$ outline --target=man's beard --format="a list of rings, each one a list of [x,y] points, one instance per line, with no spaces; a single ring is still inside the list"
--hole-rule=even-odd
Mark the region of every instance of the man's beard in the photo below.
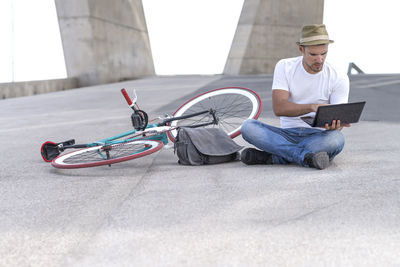
[[[308,65],[310,69],[314,72],[320,72],[322,70],[324,63],[313,63],[312,65]]]

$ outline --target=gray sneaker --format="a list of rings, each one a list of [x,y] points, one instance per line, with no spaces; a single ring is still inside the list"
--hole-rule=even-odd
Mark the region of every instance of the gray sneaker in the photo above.
[[[241,153],[241,161],[246,164],[248,165],[263,164],[273,164],[272,158],[272,154],[268,153],[269,152],[262,151],[252,148],[245,148]]]
[[[321,170],[327,168],[329,165],[329,157],[327,153],[328,152],[318,152],[316,153],[307,153],[304,158],[304,163],[307,165],[312,168],[320,169]]]

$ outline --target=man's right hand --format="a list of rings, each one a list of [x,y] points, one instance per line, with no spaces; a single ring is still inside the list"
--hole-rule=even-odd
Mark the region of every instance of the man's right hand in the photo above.
[[[311,104],[313,111],[313,112],[317,112],[318,108],[318,107],[322,106],[326,106],[330,104]]]

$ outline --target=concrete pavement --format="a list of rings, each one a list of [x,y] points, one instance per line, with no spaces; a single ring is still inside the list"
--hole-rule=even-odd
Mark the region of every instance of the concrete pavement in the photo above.
[[[80,143],[102,138],[130,129],[130,110],[119,92],[121,87],[137,89],[140,107],[154,116],[173,111],[189,97],[205,90],[228,86],[241,86],[250,88],[260,93],[264,106],[260,120],[276,125],[280,122],[272,114],[270,92],[271,76],[215,76],[158,77],[0,101],[0,143],[2,147],[0,189],[0,266],[396,266],[400,265],[400,184],[399,99],[400,75],[366,75],[352,76],[350,101],[366,100],[367,104],[361,122],[343,130],[346,137],[345,149],[326,170],[321,171],[295,166],[247,166],[239,162],[218,165],[194,167],[178,165],[172,149],[166,149],[146,157],[106,167],[71,170],[58,170],[43,161],[39,153],[41,142],[48,140],[59,141],[74,138]],[[237,143],[246,145],[241,138],[236,138]]]

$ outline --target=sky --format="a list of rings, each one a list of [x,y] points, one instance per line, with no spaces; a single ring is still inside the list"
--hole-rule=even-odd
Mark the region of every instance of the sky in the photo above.
[[[142,0],[144,8],[156,73],[160,75],[191,74],[217,74],[222,73],[234,35],[244,0]],[[336,42],[329,46],[328,61],[343,71],[347,71],[349,62],[355,62],[365,73],[400,73],[400,51],[398,47],[400,39],[397,28],[400,24],[400,0],[325,0],[324,19],[331,39]],[[65,78],[66,74],[64,58],[55,7],[54,0],[0,0],[0,35],[3,39],[0,43],[0,82]]]
[[[347,69],[349,62],[353,62],[358,66],[366,73],[400,73],[400,52],[399,48],[400,40],[399,28],[400,24],[400,1],[395,0],[325,0],[324,15],[324,23],[326,24],[330,38],[336,41],[329,48],[328,56],[327,60],[342,69]]]
[[[66,72],[64,58],[55,7],[54,0],[0,0],[0,34],[1,38],[0,47],[0,82],[35,80],[62,78],[66,78]]]

